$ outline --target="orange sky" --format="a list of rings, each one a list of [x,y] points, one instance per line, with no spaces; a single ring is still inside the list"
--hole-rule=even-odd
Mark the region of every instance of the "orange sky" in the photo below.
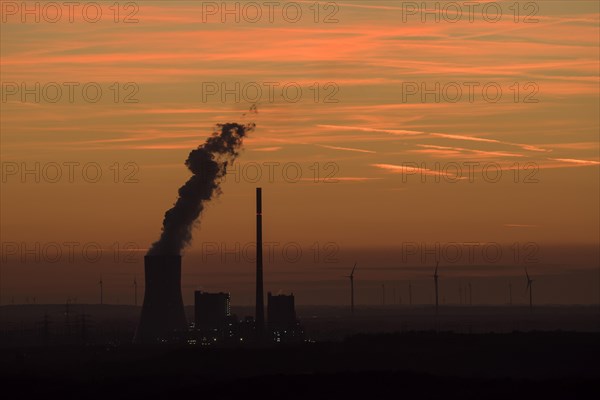
[[[471,22],[465,11],[455,24],[447,20],[457,14],[428,14],[426,22],[403,1],[344,1],[328,8],[321,2],[315,17],[314,2],[293,2],[304,14],[293,24],[277,8],[270,23],[266,13],[258,23],[247,22],[249,14],[241,14],[238,24],[231,15],[222,23],[222,13],[204,15],[200,1],[138,1],[136,10],[121,8],[116,24],[110,2],[103,2],[101,21],[89,24],[76,10],[73,24],[65,16],[56,23],[27,19],[1,0],[1,149],[2,165],[1,222],[3,251],[0,302],[16,297],[21,302],[34,291],[47,301],[63,301],[66,292],[92,302],[100,274],[113,284],[113,298],[128,299],[132,277],[142,278],[140,255],[159,236],[161,219],[189,174],[183,163],[190,150],[205,141],[215,123],[254,121],[256,125],[236,168],[223,185],[223,195],[208,207],[184,260],[184,288],[228,290],[242,302],[251,299],[252,263],[201,257],[215,243],[229,248],[253,242],[254,187],[264,187],[265,238],[281,244],[298,243],[305,257],[293,264],[280,257],[265,267],[274,290],[295,291],[301,303],[344,303],[344,269],[358,259],[363,269],[363,284],[375,287],[382,281],[404,282],[409,279],[427,281],[432,259],[397,260],[406,244],[499,243],[507,258],[490,265],[483,260],[445,260],[453,284],[478,278],[489,303],[503,302],[502,289],[510,278],[521,285],[523,257],[509,257],[513,244],[537,243],[540,252],[529,268],[548,282],[545,303],[597,302],[599,223],[599,6],[597,1],[537,1],[532,9],[522,2],[517,23],[511,1],[499,1],[503,16],[493,24],[476,11]],[[103,260],[48,263],[23,260],[11,252],[59,242],[64,252],[66,242],[97,243],[105,250]],[[120,249],[133,242],[138,250],[133,263],[114,262],[115,242]],[[91,81],[103,90],[98,103],[85,102],[81,88]],[[241,118],[251,105],[258,86],[262,91],[257,114]],[[84,180],[81,168],[91,162],[86,179],[99,167],[102,174],[95,183]],[[40,82],[40,102],[31,93],[22,100],[21,83],[32,89]],[[329,243],[335,244],[335,263],[324,262]],[[239,84],[239,102],[232,93],[222,98],[221,87],[234,88]],[[40,182],[22,170],[34,168],[39,162]],[[78,82],[71,102],[64,82]],[[421,92],[439,85],[439,99]],[[503,93],[496,103],[483,95],[493,96],[498,86]],[[138,23],[122,23],[131,11]],[[378,297],[365,294],[362,302],[376,302]],[[57,84],[63,95],[52,104]],[[63,178],[52,182],[58,164]],[[74,163],[73,183],[66,163]],[[302,98],[291,101],[300,86]]]

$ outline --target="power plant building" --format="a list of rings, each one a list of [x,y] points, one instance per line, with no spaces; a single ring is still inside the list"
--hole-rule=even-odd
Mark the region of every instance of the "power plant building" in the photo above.
[[[267,314],[268,327],[272,340],[277,343],[286,342],[293,342],[302,341],[304,337],[304,332],[302,327],[296,316],[294,294],[286,295],[272,295],[269,291],[268,295]]]
[[[230,297],[229,293],[210,293],[199,291],[195,291],[195,327],[198,329],[220,329],[227,325],[231,316],[230,305]]]

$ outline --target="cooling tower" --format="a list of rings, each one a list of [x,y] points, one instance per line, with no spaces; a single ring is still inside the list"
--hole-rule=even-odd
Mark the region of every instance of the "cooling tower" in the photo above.
[[[139,343],[155,343],[165,340],[169,341],[175,337],[174,332],[187,329],[187,323],[185,315],[181,291],[181,255],[146,255],[144,259],[145,269],[145,291],[143,305],[139,324],[136,331],[134,342]]]

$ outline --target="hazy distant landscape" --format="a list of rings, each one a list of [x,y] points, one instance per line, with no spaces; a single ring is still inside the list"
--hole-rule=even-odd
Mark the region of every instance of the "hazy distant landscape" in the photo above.
[[[297,312],[309,340],[341,340],[351,335],[362,333],[375,333],[421,331],[449,331],[459,333],[507,333],[515,331],[559,331],[600,332],[600,311],[598,306],[536,306],[533,312],[527,306],[443,306],[436,321],[434,306],[417,306],[357,307],[353,317],[347,307],[327,306],[297,306]],[[38,344],[45,316],[47,316],[49,333],[55,335],[57,340],[66,333],[65,305],[52,304],[48,305],[13,305],[0,307],[0,346],[24,344]],[[85,315],[88,339],[91,343],[108,340],[127,345],[133,337],[141,307],[121,305],[70,304],[69,309],[72,335],[79,335],[81,327],[81,315]],[[253,307],[233,307],[231,312],[240,319],[253,313]],[[189,321],[193,321],[193,306],[186,306],[186,313]]]

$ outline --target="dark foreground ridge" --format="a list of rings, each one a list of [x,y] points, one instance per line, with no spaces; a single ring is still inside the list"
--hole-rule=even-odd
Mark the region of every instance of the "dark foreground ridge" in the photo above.
[[[600,354],[600,333],[537,332],[504,334],[461,334],[426,332],[393,334],[357,335],[338,343],[306,343],[301,345],[260,348],[214,348],[149,346],[15,348],[2,350],[0,365],[1,381],[4,393],[19,393],[21,398],[82,398],[91,399],[172,398],[177,395],[210,396],[221,399],[261,398],[269,399],[375,399],[410,397],[422,399],[562,399],[595,398],[593,394],[599,392],[600,371],[597,367]]]

